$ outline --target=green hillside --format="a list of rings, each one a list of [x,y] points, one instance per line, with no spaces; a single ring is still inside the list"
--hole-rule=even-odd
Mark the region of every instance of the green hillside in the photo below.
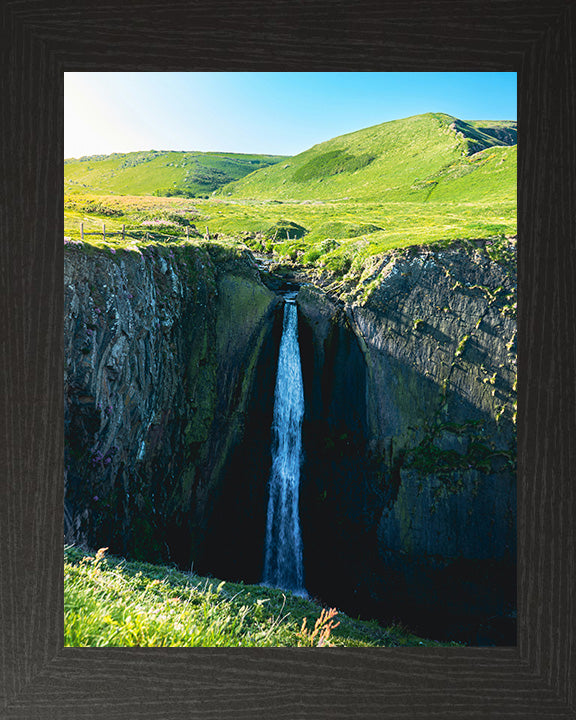
[[[185,153],[143,153],[70,161],[66,165],[65,235],[72,240],[80,239],[82,226],[88,243],[120,243],[111,233],[126,232],[135,241],[161,241],[153,232],[197,242],[204,236],[246,245],[257,252],[265,252],[282,262],[290,261],[354,284],[362,274],[365,262],[372,256],[413,245],[445,244],[457,240],[513,237],[517,233],[516,192],[517,161],[515,121],[463,121],[446,114],[430,113],[371,127],[321,143],[294,157],[268,157],[268,166],[246,174],[264,160],[261,156]],[[192,189],[192,166],[185,165],[189,156],[200,156],[206,168],[209,159],[227,164],[228,172],[242,172],[245,176],[209,193]],[[193,201],[184,197],[142,197],[169,185],[170,177],[184,178],[188,172],[186,190],[180,180],[170,180],[176,189],[159,194],[200,195]],[[83,188],[79,178],[94,183],[95,187]],[[101,229],[104,223],[108,231],[106,242]],[[121,171],[111,168],[125,164]]]
[[[65,160],[64,171],[64,181],[65,191],[98,194],[179,196],[189,197],[206,196],[219,187],[255,171],[286,159],[284,156],[253,155],[242,154],[163,151],[150,150],[125,154],[99,155]]]
[[[245,177],[218,190],[219,195],[252,199],[309,200],[325,200],[406,201],[415,202],[440,199],[445,201],[515,199],[516,171],[515,122],[466,122],[442,113],[429,113],[385,123],[331,139],[293,157]]]

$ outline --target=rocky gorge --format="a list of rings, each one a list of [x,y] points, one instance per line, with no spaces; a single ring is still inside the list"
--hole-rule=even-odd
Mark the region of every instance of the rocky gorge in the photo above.
[[[445,247],[413,247],[373,257],[339,283],[294,267],[269,269],[257,264],[250,252],[216,244],[136,246],[116,251],[68,242],[65,257],[65,506],[66,540],[150,561],[169,561],[223,578],[257,582],[261,581],[274,383],[282,316],[281,287],[298,289],[299,334],[305,401],[300,507],[307,589],[314,595],[350,613],[390,621],[394,618],[434,637],[464,640],[473,644],[514,644],[516,503],[515,496],[516,271],[514,238],[453,243]]]

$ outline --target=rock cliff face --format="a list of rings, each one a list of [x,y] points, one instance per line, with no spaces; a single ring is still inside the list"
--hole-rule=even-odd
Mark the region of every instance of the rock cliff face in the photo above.
[[[216,246],[179,248],[153,247],[112,252],[68,243],[65,256],[65,323],[66,539],[94,546],[107,545],[114,551],[154,561],[170,559],[187,566],[200,551],[211,509],[210,499],[218,493],[226,458],[241,436],[260,348],[271,328],[271,318],[277,299],[262,283],[251,258]]]
[[[397,617],[427,632],[459,636],[473,642],[513,642],[515,591],[515,296],[514,244],[477,242],[440,250],[412,249],[373,259],[351,290],[336,299],[309,285],[297,297],[304,324],[303,337],[309,391],[303,479],[305,540],[311,589],[323,595],[325,584],[349,609]]]
[[[423,634],[485,643],[513,643],[515,592],[515,249],[513,241],[467,243],[436,250],[413,248],[370,259],[353,281],[334,294],[305,278],[297,297],[305,398],[301,506],[306,586],[311,593],[342,609],[387,621],[397,618]],[[120,251],[67,244],[65,267],[66,539],[153,561],[171,560],[223,578],[261,581],[274,387],[282,315],[281,300],[261,282],[277,290],[283,281],[258,271],[250,255],[210,244],[202,247],[152,247]]]

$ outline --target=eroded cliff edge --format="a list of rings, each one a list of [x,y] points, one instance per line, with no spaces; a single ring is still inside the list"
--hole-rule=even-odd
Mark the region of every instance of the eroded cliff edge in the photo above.
[[[246,406],[254,381],[254,368],[262,344],[271,330],[271,319],[277,299],[263,284],[250,255],[214,245],[181,247],[155,246],[122,250],[100,249],[68,242],[65,253],[65,529],[66,539],[153,561],[169,559],[188,566],[200,550],[215,496],[220,491],[222,469],[230,450],[242,436]]]

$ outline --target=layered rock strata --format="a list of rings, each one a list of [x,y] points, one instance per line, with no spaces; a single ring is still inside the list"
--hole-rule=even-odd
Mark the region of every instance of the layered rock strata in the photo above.
[[[514,625],[516,524],[515,439],[516,338],[515,307],[516,289],[514,241],[494,242],[463,243],[436,250],[414,248],[371,259],[355,282],[335,296],[309,284],[301,289],[297,300],[310,341],[308,377],[312,379],[308,415],[322,417],[324,423],[308,436],[304,474],[308,501],[304,534],[311,540],[312,527],[321,528],[310,560],[314,577],[321,577],[326,566],[333,579],[324,579],[352,610],[360,606],[382,616],[393,615],[412,623],[424,617],[441,633],[457,635],[459,623],[473,642],[510,640]],[[339,427],[330,408],[338,405],[348,428]],[[339,352],[339,374],[331,368]]]
[[[250,256],[216,246],[192,247],[153,246],[123,250],[97,249],[68,242],[65,255],[65,341],[66,539],[94,546],[106,545],[115,551],[150,560],[172,560],[188,565],[199,550],[211,509],[210,498],[218,491],[223,463],[242,434],[246,406],[254,380],[254,368],[262,342],[269,331],[276,298],[262,283]]]

